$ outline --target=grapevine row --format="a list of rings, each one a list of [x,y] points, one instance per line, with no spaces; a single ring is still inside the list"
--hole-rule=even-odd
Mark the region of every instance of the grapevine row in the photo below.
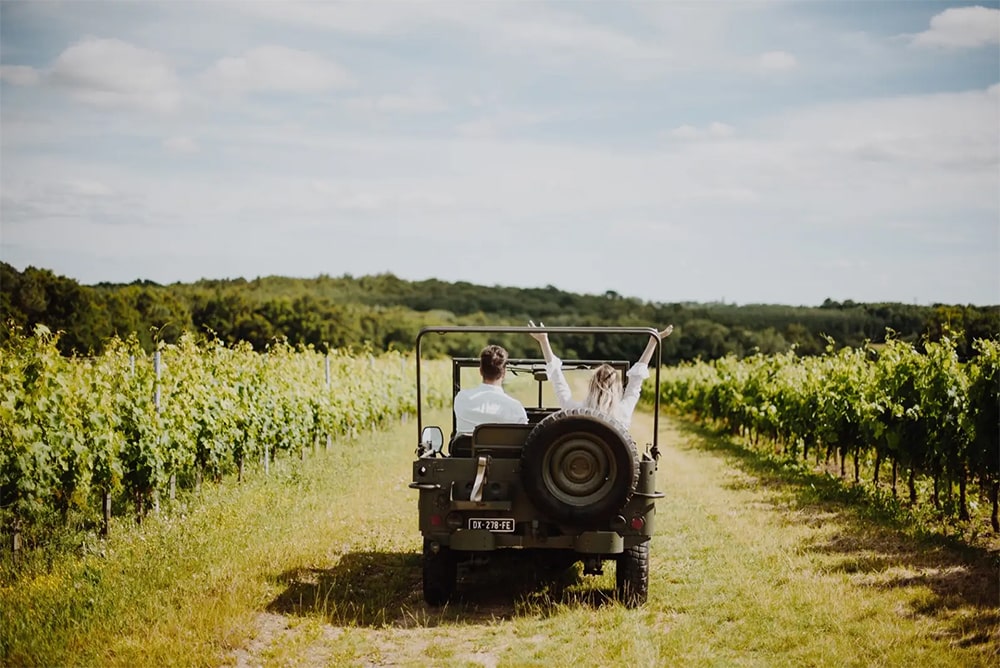
[[[968,486],[976,483],[992,500],[992,528],[998,532],[998,490],[1000,483],[1000,344],[987,339],[975,342],[976,355],[970,362],[960,362],[954,345],[948,338],[925,344],[923,352],[898,339],[889,339],[884,346],[834,350],[832,344],[823,356],[799,357],[792,353],[771,356],[757,355],[741,359],[731,356],[712,361],[687,364],[665,371],[661,388],[661,402],[706,421],[715,421],[755,442],[772,442],[794,456],[839,456],[841,475],[846,477],[846,459],[853,457],[855,482],[860,480],[860,462],[868,462],[876,487],[887,463],[891,469],[891,484],[894,495],[900,470],[906,475],[910,504],[918,504],[917,480],[931,481],[930,502],[962,519],[969,519]],[[958,499],[952,495],[957,485]]]
[[[198,487],[203,478],[217,479],[232,471],[242,475],[245,463],[261,462],[264,466],[282,452],[300,454],[333,437],[354,434],[416,410],[413,361],[394,351],[377,357],[334,351],[326,355],[311,349],[276,343],[264,354],[255,353],[248,345],[227,346],[185,335],[175,344],[161,346],[154,357],[144,354],[135,338],[110,340],[99,358],[65,358],[56,348],[56,338],[40,326],[33,337],[18,333],[0,352],[0,524],[15,536],[44,520],[80,511],[93,516],[103,501],[106,523],[111,508],[134,507],[139,518],[161,494],[173,494],[177,486]],[[423,390],[428,405],[443,405],[448,385],[438,382]]]

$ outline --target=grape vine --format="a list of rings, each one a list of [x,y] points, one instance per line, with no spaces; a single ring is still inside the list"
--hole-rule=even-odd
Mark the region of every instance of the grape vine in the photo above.
[[[892,337],[883,346],[835,350],[831,344],[823,356],[757,355],[741,359],[731,356],[708,362],[689,363],[664,371],[660,392],[663,404],[706,421],[714,421],[755,444],[772,443],[791,456],[838,458],[841,476],[848,477],[847,460],[853,460],[853,479],[859,482],[862,462],[868,464],[874,484],[879,487],[886,463],[889,467],[891,491],[896,494],[900,473],[905,476],[909,503],[916,505],[922,501],[960,519],[969,519],[969,484],[977,484],[992,503],[991,525],[998,532],[998,489],[1000,485],[1000,344],[992,340],[975,341],[976,357],[961,363],[954,343],[948,338],[925,344],[923,351]],[[929,490],[924,499],[918,499],[918,481],[929,480]]]
[[[247,464],[260,464],[265,471],[277,455],[303,456],[339,437],[352,437],[416,410],[414,359],[393,351],[376,356],[335,350],[325,355],[309,347],[294,348],[278,341],[265,353],[256,353],[246,344],[231,346],[185,334],[176,344],[161,345],[154,356],[146,356],[136,338],[110,340],[96,358],[64,357],[57,351],[57,337],[40,325],[32,336],[17,332],[0,353],[0,526],[16,535],[74,512],[98,523],[102,508],[105,527],[111,509],[133,508],[139,520],[161,498],[231,473],[242,475]],[[449,396],[447,367],[433,361],[426,364],[424,397],[427,406],[444,406]]]

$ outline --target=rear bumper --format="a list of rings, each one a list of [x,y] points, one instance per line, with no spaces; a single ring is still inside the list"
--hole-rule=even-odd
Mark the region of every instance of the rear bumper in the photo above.
[[[469,552],[488,552],[500,549],[553,549],[570,551],[581,554],[609,555],[622,553],[625,549],[649,540],[649,536],[624,536],[614,531],[588,531],[577,534],[537,538],[537,537],[495,533],[481,530],[460,530],[450,534],[429,535],[428,538],[455,550]]]

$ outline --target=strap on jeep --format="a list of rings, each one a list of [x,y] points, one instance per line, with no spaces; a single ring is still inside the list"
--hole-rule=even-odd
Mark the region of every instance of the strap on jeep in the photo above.
[[[482,495],[485,484],[487,471],[489,460],[489,456],[478,456],[477,471],[473,487],[470,496],[470,501],[482,502]]]

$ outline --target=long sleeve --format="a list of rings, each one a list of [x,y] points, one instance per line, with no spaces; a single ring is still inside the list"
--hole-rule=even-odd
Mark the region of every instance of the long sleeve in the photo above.
[[[548,378],[551,383],[559,405],[563,409],[571,408],[577,406],[572,397],[572,392],[562,370],[562,360],[554,355],[546,365],[546,371]]]
[[[624,389],[622,400],[619,409],[621,418],[629,425],[632,415],[639,399],[644,379],[648,378],[650,374],[647,363],[637,362],[626,373],[627,383]]]

